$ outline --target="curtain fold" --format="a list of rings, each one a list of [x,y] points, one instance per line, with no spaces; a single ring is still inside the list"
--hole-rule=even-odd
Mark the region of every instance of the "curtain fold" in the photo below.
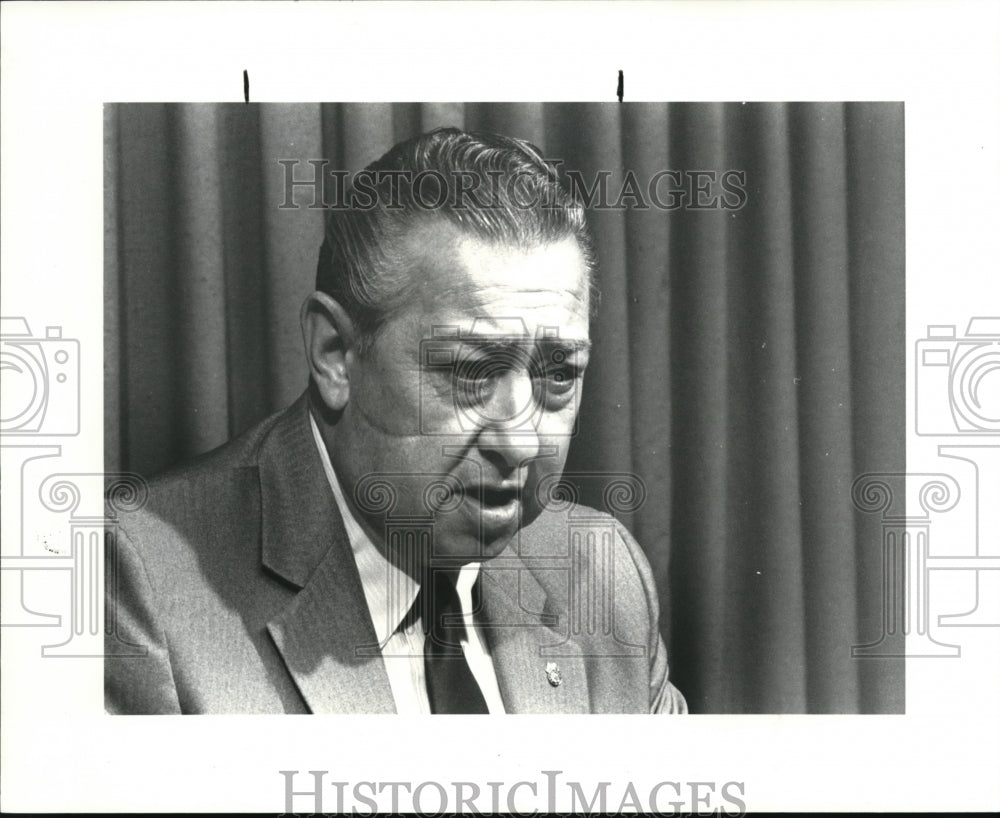
[[[853,508],[851,485],[861,473],[905,471],[903,109],[900,103],[429,103],[249,105],[110,104],[105,111],[105,467],[150,474],[220,444],[298,397],[307,379],[298,320],[301,301],[312,288],[324,217],[307,187],[288,192],[282,160],[292,160],[298,181],[324,169],[358,171],[401,139],[444,124],[529,138],[592,185],[603,173],[611,203],[637,179],[627,207],[590,209],[599,260],[600,311],[592,327],[594,351],[568,471],[633,474],[645,484],[647,501],[624,519],[646,551],[656,576],[673,677],[696,713],[902,712],[903,661],[851,657],[851,646],[876,641],[884,634],[881,522]],[[688,206],[667,210],[649,201],[648,182],[661,174],[661,200],[673,182],[661,172],[674,170],[688,187]],[[726,170],[744,174],[742,207],[732,196],[710,203]],[[601,507],[596,480],[583,500]]]
[[[725,702],[739,712],[732,687],[741,684],[744,660],[753,656],[736,645],[736,628],[746,613],[733,594],[731,564],[740,545],[734,535],[727,464],[728,418],[733,407],[728,390],[731,368],[729,339],[733,329],[728,315],[730,295],[726,286],[730,214],[722,211],[681,209],[673,212],[669,280],[672,303],[669,318],[673,341],[669,363],[673,397],[672,466],[674,473],[670,544],[672,564],[668,577],[670,591],[666,600],[673,617],[674,640],[673,663],[677,683],[693,693],[695,713],[713,710],[712,702]],[[672,106],[670,168],[681,170],[720,169],[725,161],[724,107],[719,104],[693,105]]]
[[[850,352],[854,473],[886,472],[905,473],[905,313],[903,306],[905,283],[905,250],[902,214],[904,198],[903,106],[880,103],[858,103],[847,107],[848,209],[850,216],[848,228]],[[880,521],[872,515],[856,515],[858,530],[856,542],[858,598],[866,601],[881,597],[883,576]],[[861,709],[876,713],[893,706],[892,689],[880,683],[886,671],[884,659],[859,662]],[[881,610],[865,603],[857,606],[860,632],[877,636],[883,631]],[[902,632],[889,634],[889,643],[902,647]]]
[[[853,465],[851,366],[844,352],[850,350],[849,292],[848,269],[848,215],[844,105],[825,103],[816,105],[814,116],[801,109],[792,109],[790,118],[792,177],[797,181],[792,216],[795,241],[796,365],[800,373],[817,373],[798,395],[797,419],[802,446],[799,460],[804,594],[807,604],[805,624],[809,638],[805,646],[807,692],[811,697],[828,702],[834,712],[854,712],[860,705],[857,673],[844,672],[840,646],[853,640],[857,632],[858,593],[853,549],[844,546],[855,541],[854,515],[848,499]]]

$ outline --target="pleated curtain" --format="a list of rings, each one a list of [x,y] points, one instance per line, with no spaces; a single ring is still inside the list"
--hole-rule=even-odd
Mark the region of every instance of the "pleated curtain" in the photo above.
[[[110,105],[106,107],[105,208],[106,469],[150,474],[218,445],[298,397],[307,382],[297,311],[313,284],[324,216],[321,208],[284,208],[286,160],[297,160],[296,177],[310,175],[309,160],[328,159],[330,169],[359,170],[400,140],[445,124],[524,137],[589,180],[606,170],[610,191],[620,188],[628,171],[645,181],[661,171],[743,172],[746,203],[738,209],[591,209],[599,259],[600,310],[591,330],[595,348],[568,471],[635,474],[646,486],[647,500],[625,519],[654,566],[673,677],[696,713],[884,713],[904,710],[903,662],[895,658],[852,658],[851,646],[878,641],[885,627],[881,521],[851,504],[851,485],[862,474],[905,469],[903,106],[899,103],[384,104]]]

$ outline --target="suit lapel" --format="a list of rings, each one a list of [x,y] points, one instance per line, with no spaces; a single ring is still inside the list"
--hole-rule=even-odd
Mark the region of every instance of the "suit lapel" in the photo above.
[[[307,403],[303,397],[280,418],[261,446],[259,465],[262,512],[262,564],[300,590],[289,605],[266,625],[288,670],[312,713],[395,712],[394,701],[380,652],[369,648],[377,643],[351,547],[321,464],[310,428]]]
[[[313,713],[394,713],[395,706],[382,658],[363,598],[354,598],[362,593],[356,576],[350,576],[335,556],[335,545],[288,608],[268,623],[268,629],[297,687]]]
[[[583,651],[562,632],[568,630],[566,616],[550,609],[546,593],[530,570],[512,550],[508,550],[482,567],[482,596],[486,622],[485,628],[500,691],[508,713],[589,713],[589,692]]]

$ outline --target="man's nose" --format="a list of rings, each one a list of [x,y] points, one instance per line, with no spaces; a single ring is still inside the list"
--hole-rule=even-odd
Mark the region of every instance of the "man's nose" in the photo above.
[[[499,381],[487,405],[483,407],[482,427],[478,437],[479,447],[484,453],[490,453],[511,468],[516,468],[539,454],[539,438],[537,428],[539,409],[535,402],[534,384],[529,373],[512,371],[505,374]]]

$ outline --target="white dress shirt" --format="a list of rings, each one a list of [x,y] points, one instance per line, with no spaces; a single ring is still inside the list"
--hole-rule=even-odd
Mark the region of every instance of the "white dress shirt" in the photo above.
[[[384,557],[355,518],[344,496],[316,422],[310,413],[312,433],[332,492],[343,520],[348,538],[355,558],[367,604],[381,651],[398,714],[431,714],[425,676],[422,624],[417,620],[404,629],[398,627],[412,606],[419,590],[419,583]],[[484,697],[490,714],[501,714],[505,712],[488,646],[481,630],[476,627],[472,613],[472,588],[478,576],[480,563],[470,563],[461,568],[455,584],[467,628],[461,643],[465,657]]]

